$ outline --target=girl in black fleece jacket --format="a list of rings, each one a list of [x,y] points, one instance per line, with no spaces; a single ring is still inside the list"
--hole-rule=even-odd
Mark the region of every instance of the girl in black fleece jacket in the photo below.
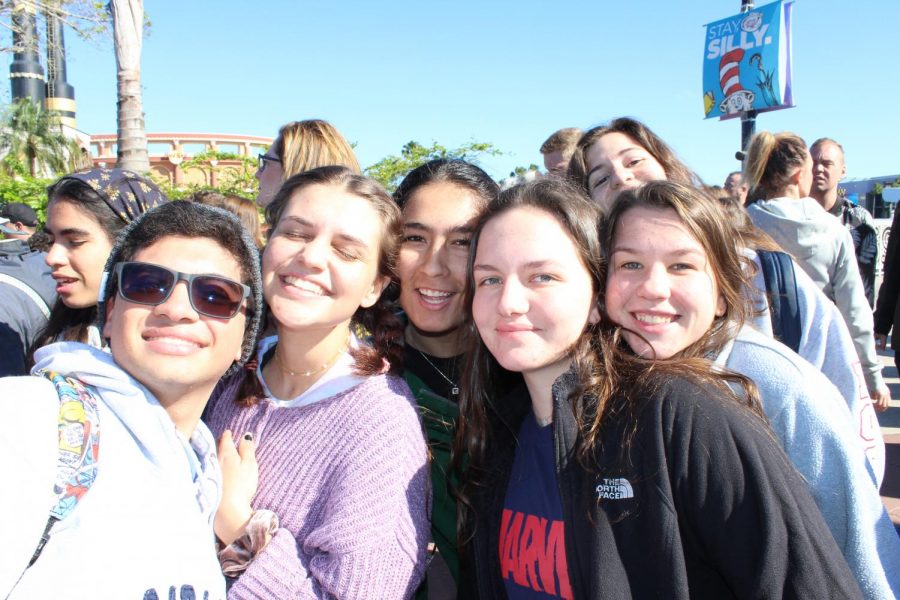
[[[456,445],[456,469],[461,470],[463,452],[467,455],[460,494],[464,511],[461,532],[467,563],[460,597],[499,598],[859,598],[860,592],[806,487],[769,432],[753,392],[743,405],[725,383],[727,378],[752,393],[752,385],[739,376],[713,374],[704,360],[654,364],[622,351],[617,331],[599,315],[597,299],[601,278],[596,209],[581,192],[560,181],[544,180],[506,191],[482,216],[473,238],[469,272],[476,343],[467,365]],[[515,390],[496,390],[489,384],[499,368],[522,372],[525,385]]]

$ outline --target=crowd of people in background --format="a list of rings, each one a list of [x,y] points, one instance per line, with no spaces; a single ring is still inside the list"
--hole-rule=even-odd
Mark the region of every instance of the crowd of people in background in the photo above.
[[[392,194],[362,173],[351,146],[332,125],[319,119],[287,123],[258,162],[256,200],[207,191],[171,203],[151,180],[126,170],[101,168],[65,175],[48,188],[44,224],[30,205],[11,201],[0,216],[0,390],[9,433],[0,444],[0,467],[6,476],[0,499],[0,594],[5,598],[530,598],[894,598],[900,595],[900,539],[878,493],[885,476],[885,446],[876,416],[892,402],[878,359],[900,309],[900,225],[895,218],[876,304],[877,237],[872,216],[837,193],[846,169],[841,144],[824,136],[809,146],[796,134],[761,132],[751,139],[741,170],[726,174],[723,187],[707,185],[647,124],[622,116],[587,130],[562,128],[540,145],[547,173],[499,184],[475,164],[457,159],[435,159],[410,171]]]

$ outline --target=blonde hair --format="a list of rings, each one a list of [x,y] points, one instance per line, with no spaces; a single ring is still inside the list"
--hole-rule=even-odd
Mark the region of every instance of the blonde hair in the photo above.
[[[760,199],[777,198],[788,184],[796,169],[803,166],[809,155],[805,141],[799,136],[790,132],[782,132],[775,134],[764,130],[752,138],[744,164],[743,179],[749,189],[747,200],[751,202]]]
[[[351,146],[334,126],[324,120],[312,119],[288,123],[281,127],[277,137],[272,146],[272,150],[280,159],[283,172],[283,180],[302,172],[322,166],[344,166],[357,175],[362,173]]]

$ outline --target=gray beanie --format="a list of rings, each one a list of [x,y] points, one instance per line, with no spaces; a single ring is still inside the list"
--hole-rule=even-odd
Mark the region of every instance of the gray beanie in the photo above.
[[[220,208],[203,205],[187,201],[176,201],[162,204],[140,215],[119,233],[105,266],[97,306],[97,324],[102,332],[105,324],[107,300],[117,292],[117,283],[113,274],[115,265],[123,260],[124,255],[132,256],[139,250],[167,237],[173,236],[210,239],[239,254],[236,258],[242,270],[249,270],[252,307],[247,319],[241,357],[224,375],[230,375],[244,365],[253,354],[264,310],[259,254],[258,249],[236,215]]]

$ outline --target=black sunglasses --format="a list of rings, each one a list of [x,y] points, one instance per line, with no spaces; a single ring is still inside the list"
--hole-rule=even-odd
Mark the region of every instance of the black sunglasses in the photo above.
[[[275,162],[280,164],[283,162],[277,157],[265,154],[258,154],[258,170],[262,171],[265,169],[267,161]]]
[[[215,318],[229,319],[235,316],[240,309],[243,300],[249,296],[251,291],[247,285],[217,275],[183,273],[154,264],[139,262],[121,262],[116,264],[115,269],[118,280],[118,290],[121,297],[130,302],[147,305],[160,305],[169,298],[178,281],[184,281],[188,284],[190,304],[197,313]]]

